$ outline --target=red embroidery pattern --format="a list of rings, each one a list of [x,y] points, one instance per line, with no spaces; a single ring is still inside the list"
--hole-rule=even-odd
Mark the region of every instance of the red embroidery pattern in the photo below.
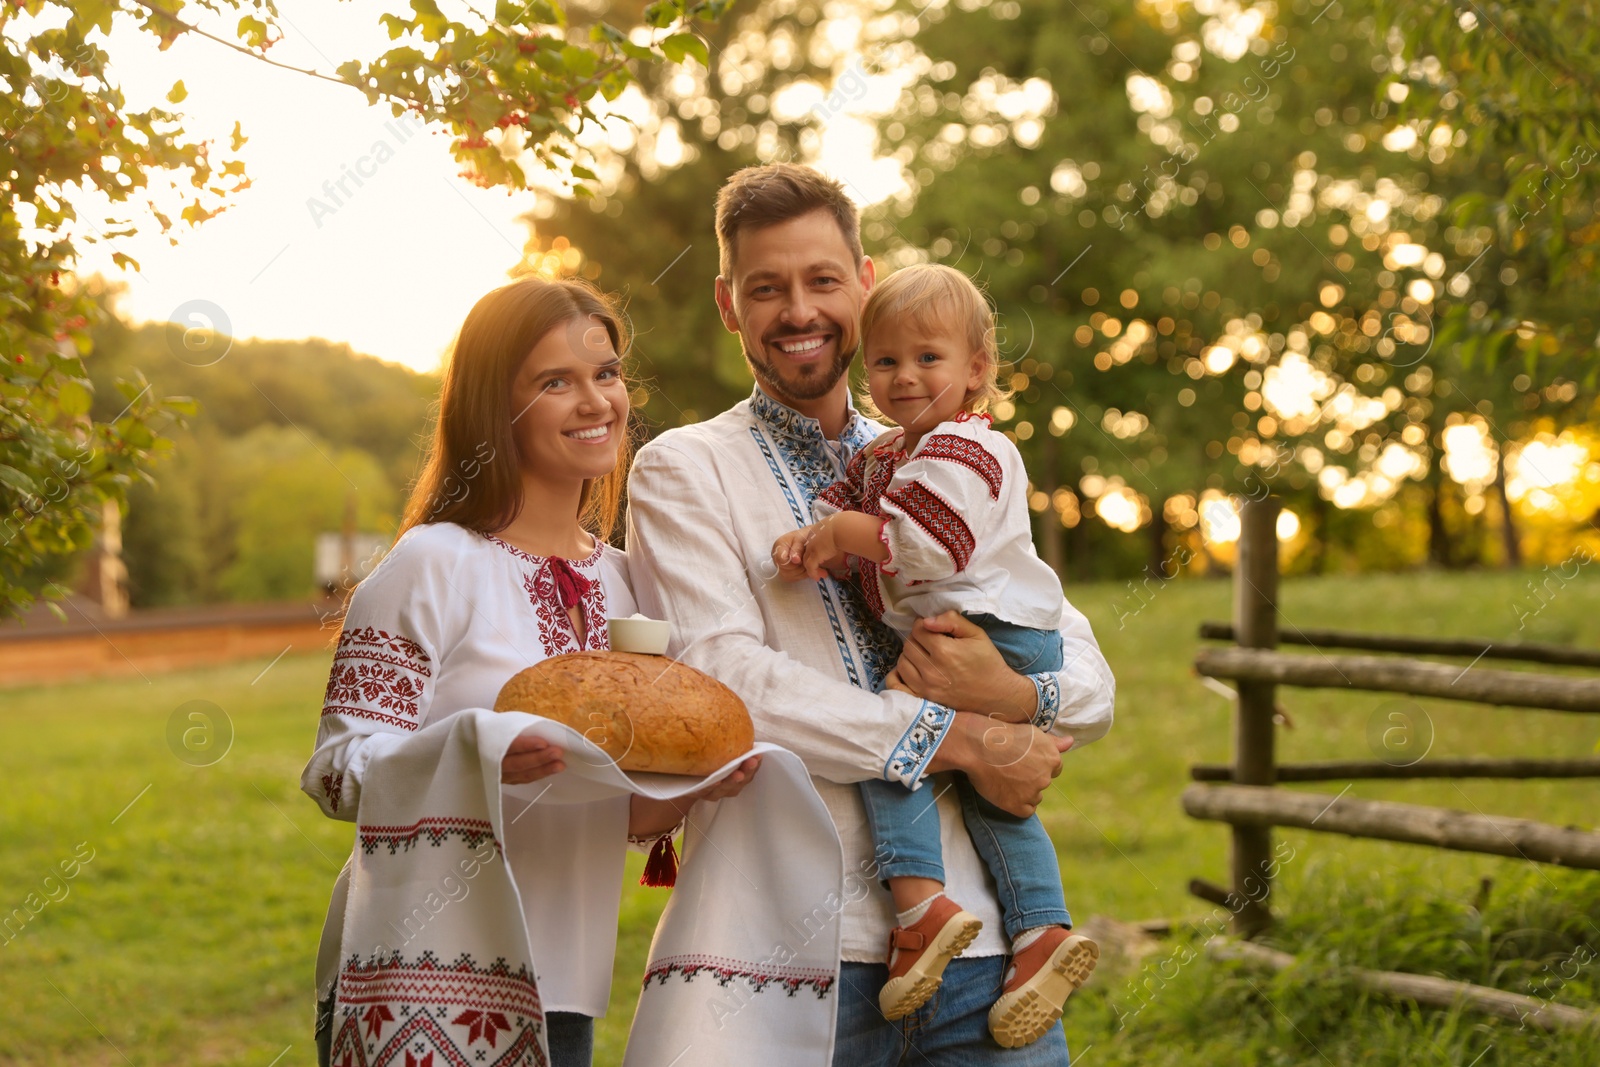
[[[643,981],[645,987],[654,979],[662,986],[672,974],[680,974],[687,983],[700,974],[709,974],[719,985],[726,986],[735,978],[745,980],[757,994],[771,986],[782,988],[792,997],[802,988],[811,987],[820,1000],[825,998],[837,980],[837,975],[830,971],[765,966],[717,957],[700,955],[663,957],[648,969]]]
[[[884,497],[936,540],[953,561],[958,572],[966,568],[975,546],[975,539],[959,514],[946,502],[919,482],[911,482]]]
[[[1003,480],[1002,469],[995,457],[978,443],[970,439],[950,434],[937,434],[929,437],[917,454],[918,459],[934,459],[952,462],[967,468],[977,475],[986,483],[991,499],[998,500]]]
[[[839,481],[831,484],[817,496],[816,500],[824,502],[841,511],[847,511],[858,510],[858,505],[852,496],[851,483],[844,481]]]
[[[845,476],[816,495],[816,499],[827,502],[843,512],[859,512],[864,502],[858,494],[861,493],[861,478],[867,468],[867,449],[862,447],[845,466]]]
[[[432,678],[430,657],[415,641],[370,627],[346,629],[341,635],[326,690],[322,715],[339,714],[372,719],[407,730],[416,730],[420,722],[419,707],[428,679]]]
[[[440,847],[446,839],[453,835],[459,835],[468,849],[476,849],[484,840],[493,840],[492,824],[486,820],[451,817],[425,817],[408,826],[382,826],[362,825],[358,827],[358,835],[363,852],[372,856],[380,845],[386,845],[392,856],[402,849],[409,852],[422,837],[433,847]],[[496,839],[495,844],[498,853],[501,846]]]
[[[903,451],[881,451],[874,455],[872,463],[865,473],[866,483],[863,488],[863,506],[860,510],[875,516],[881,515],[881,505],[896,472],[907,456]]]
[[[880,563],[867,559],[860,559],[859,587],[868,608],[876,618],[882,620],[885,608],[880,581]]]
[[[589,581],[580,598],[581,611],[585,623],[587,642],[581,645],[571,618],[562,602],[556,576],[549,557],[535,556],[492,536],[486,536],[487,540],[500,546],[533,568],[522,575],[523,586],[531,604],[535,609],[541,644],[547,657],[585,650],[609,650],[609,636],[605,621],[607,617],[606,600],[597,566],[607,546],[597,540],[595,551],[586,559],[567,561],[576,573]]]
[[[321,782],[329,802],[330,809],[334,812],[339,812],[342,796],[343,773],[335,775],[328,774],[321,776]]]
[[[537,1038],[545,1022],[536,983],[525,965],[513,973],[503,958],[482,969],[465,952],[450,967],[443,966],[431,952],[406,963],[397,953],[387,960],[362,963],[352,956],[338,974],[338,1019],[330,1061],[343,1067],[425,1067],[435,1062],[453,1067],[482,1064],[504,1067],[548,1067]]]

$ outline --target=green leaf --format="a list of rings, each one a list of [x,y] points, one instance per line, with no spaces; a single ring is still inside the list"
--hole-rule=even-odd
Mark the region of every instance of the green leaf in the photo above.
[[[417,15],[416,21],[424,40],[431,42],[439,41],[444,38],[450,27],[449,21],[440,10],[434,0],[411,0],[411,7]]]
[[[659,62],[661,58],[659,54],[646,47],[636,44],[631,41],[624,40],[618,43],[617,47],[625,55],[635,60],[645,62]]]
[[[709,69],[709,53],[705,42],[694,34],[680,33],[665,38],[661,43],[662,52],[670,62],[677,63],[685,62],[691,56],[699,60],[701,64]]]
[[[678,12],[676,6],[664,0],[658,0],[645,6],[642,17],[647,24],[655,28],[665,28],[673,24],[678,19]]]
[[[75,23],[84,28],[83,36],[87,36],[87,30],[92,28],[109,35],[112,30],[112,17],[116,9],[116,4],[107,0],[78,0],[73,6]]]
[[[250,48],[262,48],[268,41],[268,26],[263,20],[247,14],[239,20],[236,29],[236,35]]]
[[[182,80],[178,80],[173,86],[166,97],[169,102],[175,104],[181,103],[188,95],[187,90]]]
[[[597,64],[597,58],[595,53],[585,48],[568,44],[561,49],[561,58],[567,70],[580,79],[588,77],[593,74]]]
[[[93,395],[83,382],[76,380],[68,380],[61,385],[57,392],[57,403],[63,414],[73,417],[85,415],[90,409]]]
[[[0,482],[5,484],[21,492],[34,496],[39,496],[38,487],[34,481],[19,470],[8,465],[0,465]]]

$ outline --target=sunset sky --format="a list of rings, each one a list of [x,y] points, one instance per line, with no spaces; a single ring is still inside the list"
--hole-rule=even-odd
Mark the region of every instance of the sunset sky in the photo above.
[[[189,97],[174,109],[185,113],[187,130],[225,145],[236,119],[250,139],[241,152],[253,183],[226,213],[193,229],[180,223],[176,248],[151,227],[134,238],[91,246],[82,269],[124,279],[129,289],[121,309],[133,319],[166,320],[189,301],[202,300],[219,307],[233,336],[278,338],[325,337],[418,369],[432,369],[473,301],[506,279],[506,271],[519,261],[528,230],[515,219],[532,207],[535,193],[480,189],[459,178],[443,132],[412,132],[352,89],[267,66],[207,40],[183,37],[163,54],[148,35],[118,24],[109,50],[131,105],[160,104],[176,79],[184,80]],[[286,38],[269,53],[275,60],[329,72],[346,58],[370,55],[388,42],[376,19],[387,5],[286,1],[279,4]],[[308,200],[334,205],[324,187],[358,166],[371,174],[330,212],[309,207]],[[110,261],[113,249],[137,259],[140,271],[118,271]],[[225,36],[227,28],[201,23]]]
[[[185,35],[163,54],[151,37],[118,20],[109,51],[131,106],[171,106],[185,115],[187,131],[225,146],[236,120],[249,140],[241,152],[252,184],[224,214],[193,229],[180,223],[175,248],[149,224],[134,237],[88,246],[81,266],[127,282],[122,313],[136,320],[182,319],[193,326],[213,326],[240,337],[295,338],[317,336],[350,343],[355,349],[422,370],[434,368],[470,305],[518,264],[528,229],[516,220],[534,206],[536,193],[480,189],[459,178],[443,131],[406,127],[383,106],[371,107],[356,90],[268,66],[211,41]],[[328,72],[348,58],[372,56],[391,44],[376,20],[389,5],[284,0],[279,6],[284,39],[269,51],[273,60]],[[870,129],[845,115],[826,124],[823,167],[849,177],[852,190],[885,194],[881,164],[872,162]],[[181,77],[189,94],[179,105],[165,105],[166,94]],[[111,252],[122,251],[140,263],[138,272],[117,269]],[[359,188],[346,177],[344,197],[336,187],[348,170],[366,173]],[[228,24],[202,19],[201,26],[231,39]]]

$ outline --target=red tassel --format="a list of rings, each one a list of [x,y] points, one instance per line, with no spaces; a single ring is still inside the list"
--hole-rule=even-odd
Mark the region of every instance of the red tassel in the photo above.
[[[640,881],[641,886],[654,887],[671,887],[675,885],[679,861],[674,846],[672,836],[669,834],[659,837],[650,854]]]
[[[580,605],[582,596],[589,591],[590,581],[576,571],[567,560],[557,557],[551,557],[551,564],[556,586],[558,598],[563,608],[570,608]]]

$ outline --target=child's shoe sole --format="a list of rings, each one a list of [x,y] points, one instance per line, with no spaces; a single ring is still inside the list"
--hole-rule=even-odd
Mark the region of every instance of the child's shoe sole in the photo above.
[[[942,983],[942,974],[951,960],[960,955],[976,938],[982,927],[982,921],[969,913],[960,910],[949,919],[935,937],[933,942],[905,974],[886,983],[879,995],[879,1007],[886,1020],[893,1021],[902,1018],[926,1004]]]
[[[1060,944],[1043,967],[1017,989],[1005,994],[993,1005],[988,1016],[989,1028],[997,1043],[1006,1048],[1019,1048],[1042,1037],[1061,1017],[1066,999],[1085,982],[1096,966],[1099,953],[1098,945],[1089,938],[1074,933]]]

